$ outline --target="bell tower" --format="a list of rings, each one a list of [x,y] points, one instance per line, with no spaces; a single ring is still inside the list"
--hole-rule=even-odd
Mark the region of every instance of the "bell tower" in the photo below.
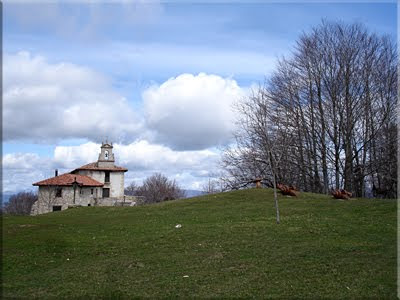
[[[112,143],[108,143],[107,140],[104,144],[102,141],[101,151],[99,155],[98,162],[99,163],[97,163],[99,167],[114,167],[114,161],[115,163],[114,155],[112,151],[113,147]]]

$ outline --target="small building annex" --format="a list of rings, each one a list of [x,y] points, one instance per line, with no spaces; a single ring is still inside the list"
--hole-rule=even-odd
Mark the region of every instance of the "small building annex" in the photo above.
[[[124,174],[129,170],[115,165],[114,155],[112,151],[113,147],[112,143],[106,143],[101,144],[101,150],[97,162],[87,164],[75,169],[69,173],[58,175],[57,170],[54,177],[37,182],[32,184],[39,187],[38,195],[38,199],[34,204],[32,208],[31,215],[41,214],[53,211],[62,210],[75,206],[111,206],[124,203],[126,206],[133,203],[134,197],[124,195]]]

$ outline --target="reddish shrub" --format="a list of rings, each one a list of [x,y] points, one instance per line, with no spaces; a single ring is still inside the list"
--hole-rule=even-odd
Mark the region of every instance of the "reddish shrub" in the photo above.
[[[344,199],[346,200],[351,198],[353,194],[343,189],[337,189],[333,191],[332,190],[332,194],[335,199]]]
[[[282,195],[287,195],[297,197],[298,193],[298,191],[295,187],[291,186],[289,186],[282,184],[277,184],[277,188],[281,191]]]

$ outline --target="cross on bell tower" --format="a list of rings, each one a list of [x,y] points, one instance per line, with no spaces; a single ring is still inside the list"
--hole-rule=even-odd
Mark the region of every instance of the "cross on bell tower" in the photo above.
[[[112,151],[113,147],[112,143],[108,143],[107,139],[106,142],[102,142],[101,151],[99,155],[98,162],[98,166],[101,167],[113,167],[115,162],[114,155]]]

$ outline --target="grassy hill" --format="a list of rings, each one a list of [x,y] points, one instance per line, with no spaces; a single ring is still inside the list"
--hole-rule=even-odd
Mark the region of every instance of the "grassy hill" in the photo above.
[[[3,217],[3,292],[5,297],[129,298],[136,297],[256,297],[363,298],[367,297],[396,298],[396,200],[353,199],[349,201],[335,200],[328,196],[304,193],[297,199],[280,196],[281,225],[276,224],[272,191],[251,189],[139,207],[84,207],[33,217]],[[174,227],[181,223],[181,228]]]

